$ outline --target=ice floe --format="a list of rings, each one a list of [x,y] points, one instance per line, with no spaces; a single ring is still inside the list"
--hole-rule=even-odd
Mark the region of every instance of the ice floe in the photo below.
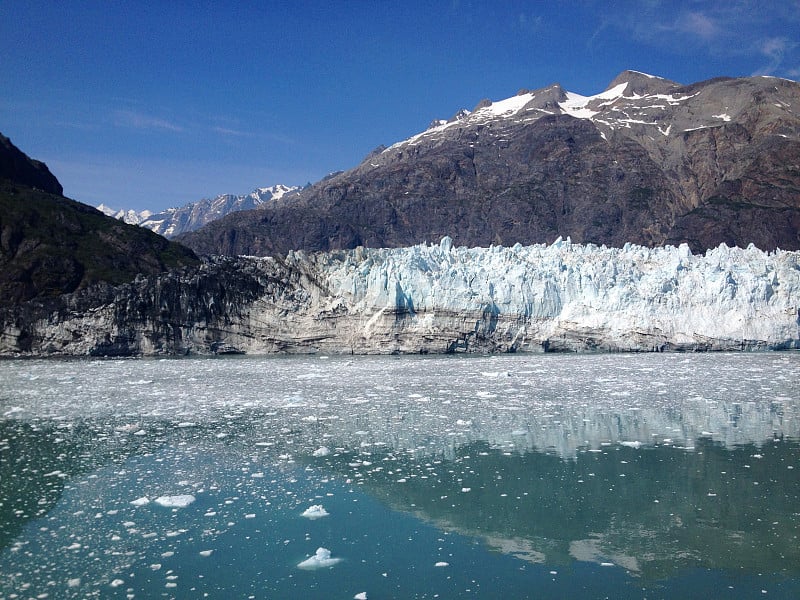
[[[153,501],[160,506],[172,508],[183,508],[188,506],[196,500],[195,496],[190,494],[182,494],[184,495],[164,496],[160,496]]]
[[[331,558],[331,551],[323,547],[318,547],[314,555],[300,562],[297,567],[301,569],[312,570],[331,567],[338,563],[343,559],[339,558]]]
[[[324,517],[329,516],[328,511],[321,505],[312,505],[303,512],[301,516],[309,519],[314,520]]]

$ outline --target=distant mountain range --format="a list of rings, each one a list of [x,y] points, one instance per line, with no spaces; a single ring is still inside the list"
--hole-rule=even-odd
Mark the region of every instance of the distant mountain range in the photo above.
[[[259,210],[232,213],[178,239],[201,254],[279,255],[293,249],[324,250],[358,247],[401,247],[451,236],[457,245],[478,246],[541,243],[568,236],[576,242],[623,246],[627,241],[647,246],[686,243],[696,252],[721,244],[790,249],[800,249],[800,83],[771,77],[722,78],[686,85],[634,71],[624,71],[601,93],[588,97],[568,92],[558,84],[496,102],[482,101],[471,111],[462,110],[449,120],[434,121],[428,129],[388,148],[378,148],[355,168],[326,178],[292,197],[268,203]]]
[[[138,225],[151,230],[168,238],[196,230],[213,221],[233,212],[254,209],[271,200],[275,200],[299,190],[300,188],[279,184],[270,187],[258,188],[249,194],[240,196],[229,194],[220,195],[213,199],[205,199],[185,205],[179,208],[170,208],[156,214],[146,210],[141,212],[127,209],[116,210],[103,204],[96,207],[101,212],[130,224]]]

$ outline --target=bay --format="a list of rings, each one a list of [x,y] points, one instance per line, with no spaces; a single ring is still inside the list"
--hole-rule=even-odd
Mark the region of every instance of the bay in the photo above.
[[[395,357],[248,357],[104,360],[12,360],[0,362],[0,598],[356,598],[517,598],[800,597],[800,352],[720,354],[618,354]]]

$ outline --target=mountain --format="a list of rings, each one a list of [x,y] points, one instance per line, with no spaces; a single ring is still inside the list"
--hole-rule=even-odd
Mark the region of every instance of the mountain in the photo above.
[[[95,208],[106,215],[122,221],[128,224],[138,225],[147,220],[153,214],[150,210],[146,210],[139,212],[131,209],[125,210],[126,209],[116,210],[102,203]]]
[[[103,213],[128,223],[142,226],[168,238],[196,230],[213,221],[233,212],[255,209],[267,201],[279,199],[288,194],[295,192],[300,188],[278,184],[270,187],[258,188],[249,194],[240,196],[229,194],[220,195],[213,199],[203,199],[197,202],[187,204],[179,208],[171,208],[155,214],[148,211],[137,212],[132,210],[116,210],[102,204],[96,208]]]
[[[116,284],[131,281],[139,274],[156,274],[171,268],[196,264],[198,260],[190,250],[144,229],[124,224],[103,214],[89,206],[64,197],[61,185],[43,163],[31,159],[4,137],[0,135],[0,309],[13,307],[30,300],[44,301],[51,300],[62,294],[86,288],[97,283]]]
[[[291,202],[278,200],[253,211],[232,214],[178,239],[199,253],[278,255],[293,249],[324,250],[358,247],[404,247],[450,235],[458,245],[475,246],[541,243],[569,236],[575,241],[621,247],[626,241],[651,247],[686,242],[696,252],[720,245],[800,249],[800,83],[771,77],[718,78],[686,86],[654,76],[627,70],[614,79],[605,91],[592,96],[575,95],[556,84],[536,91],[521,90],[516,96],[497,102],[483,101],[472,111],[460,111],[448,121],[434,121],[427,130],[387,148],[378,148],[354,169],[331,176],[300,192]]]
[[[210,257],[197,267],[139,278],[130,283],[62,296],[57,304],[0,322],[0,355],[100,355],[250,353],[451,353],[460,352],[733,350],[800,348],[800,252],[732,248],[722,245],[702,255],[693,255],[687,245],[654,249],[628,244],[620,249],[557,241],[550,245],[479,248],[454,247],[449,237],[437,244],[398,249],[357,249],[318,253],[290,252],[285,258]]]
[[[30,158],[22,152],[9,139],[0,133],[0,181],[5,180],[15,182],[30,188],[59,196],[63,194],[62,186],[44,163]]]

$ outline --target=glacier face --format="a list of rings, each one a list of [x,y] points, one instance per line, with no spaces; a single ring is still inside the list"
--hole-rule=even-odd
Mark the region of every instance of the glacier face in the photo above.
[[[608,351],[712,350],[800,348],[800,252],[721,247],[694,256],[687,246],[650,248],[627,244],[622,249],[573,244],[567,239],[547,245],[477,248],[454,247],[449,237],[437,244],[398,249],[357,249],[313,254],[290,252],[285,259],[248,257],[209,261],[199,269],[140,279],[94,297],[89,293],[66,300],[61,310],[5,316],[0,339],[1,354],[138,354],[238,352],[410,353],[603,350]]]
[[[451,350],[485,342],[491,350],[578,349],[638,350],[780,347],[796,347],[800,324],[800,253],[779,251],[769,254],[751,246],[747,249],[720,247],[695,257],[686,245],[653,249],[629,244],[621,249],[572,244],[561,239],[550,245],[478,248],[454,248],[448,237],[437,246],[422,245],[400,250],[363,250],[313,255],[315,271],[324,274],[327,288],[364,323],[357,331],[365,340],[385,332],[413,332],[414,343],[409,349],[400,342],[397,350],[414,351],[426,337],[443,342],[455,329],[461,332]],[[390,350],[393,342],[385,338],[379,343]]]

